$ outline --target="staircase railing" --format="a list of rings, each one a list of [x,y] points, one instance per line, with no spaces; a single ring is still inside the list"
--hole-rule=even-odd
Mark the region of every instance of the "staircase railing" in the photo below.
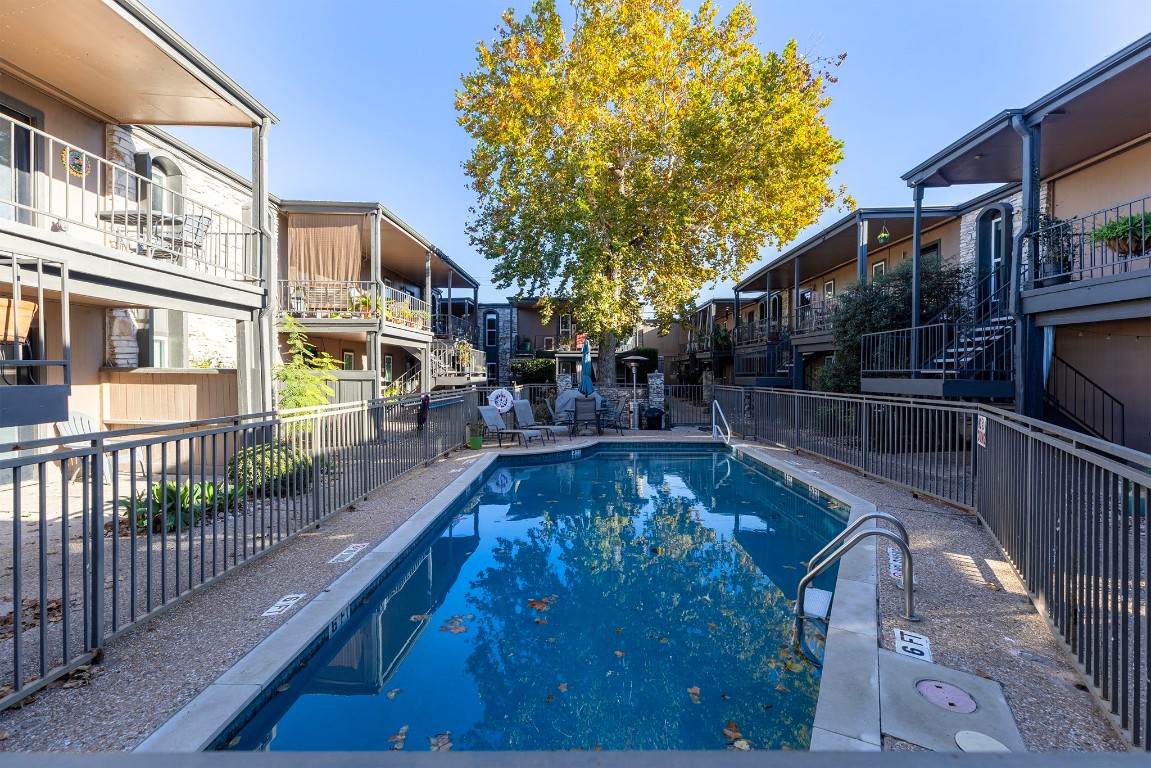
[[[861,354],[863,376],[884,375],[912,376],[926,373],[953,378],[1010,379],[1012,374],[1012,317],[1009,310],[1010,284],[998,270],[969,285],[956,303],[947,307],[921,326],[867,334],[862,337]]]
[[[1124,404],[1090,378],[1058,356],[1053,356],[1050,367],[1045,400],[1054,409],[1090,434],[1113,443],[1125,444],[1125,421]]]

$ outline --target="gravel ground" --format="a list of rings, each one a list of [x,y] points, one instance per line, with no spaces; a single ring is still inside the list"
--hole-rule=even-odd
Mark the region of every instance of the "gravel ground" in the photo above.
[[[330,564],[326,561],[352,543],[378,544],[476,458],[475,452],[460,452],[403,476],[369,498],[250,563],[109,643],[102,663],[74,678],[75,688],[54,683],[22,707],[0,713],[0,751],[123,751],[135,746],[292,614],[263,619],[262,612],[286,593],[317,594],[354,563]],[[892,649],[892,629],[902,625],[930,638],[936,663],[1000,681],[1029,750],[1125,750],[1125,746],[1088,693],[1079,687],[1079,678],[985,530],[972,515],[914,497],[905,491],[810,458],[779,451],[777,455],[901,517],[910,531],[918,571],[917,610],[925,619],[914,626],[897,618],[901,595],[884,575],[880,595],[882,644]],[[887,547],[878,546],[880,574],[887,574]],[[701,436],[696,430],[662,435],[674,439]],[[885,739],[887,749],[915,749],[912,745]]]

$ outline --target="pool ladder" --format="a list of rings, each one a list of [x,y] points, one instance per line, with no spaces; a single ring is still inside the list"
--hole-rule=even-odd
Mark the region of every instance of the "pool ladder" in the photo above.
[[[904,592],[904,619],[915,622],[921,621],[914,609],[914,588],[905,588],[906,584],[915,585],[914,565],[909,546],[909,538],[905,527],[899,519],[888,513],[876,511],[862,515],[843,530],[809,560],[806,573],[799,583],[796,600],[793,645],[798,652],[817,666],[822,666],[822,659],[805,643],[804,622],[809,621],[816,625],[826,637],[833,592],[812,587],[811,582],[860,542],[869,537],[877,536],[890,539],[898,545],[903,557],[903,581],[898,585]],[[859,530],[865,523],[872,520],[888,522],[894,531],[874,525],[863,530]]]

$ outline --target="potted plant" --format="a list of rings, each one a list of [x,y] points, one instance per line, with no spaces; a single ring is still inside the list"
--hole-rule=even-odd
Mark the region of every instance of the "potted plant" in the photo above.
[[[379,307],[379,301],[370,296],[361,296],[354,300],[353,306],[354,310],[363,318],[368,318],[372,317],[373,313],[378,311]]]
[[[1151,211],[1122,217],[1109,221],[1091,232],[1091,240],[1096,243],[1103,242],[1112,250],[1124,256],[1141,255],[1151,249]]]
[[[562,351],[571,351],[573,343],[571,335],[566,334],[558,336],[557,343],[558,349]]]
[[[1035,283],[1037,287],[1047,287],[1067,283],[1071,278],[1070,272],[1072,268],[1078,244],[1078,239],[1069,223],[1057,218],[1041,214],[1039,221],[1039,229],[1036,234],[1038,246],[1038,270]]]
[[[877,235],[877,242],[881,245],[888,243],[890,241],[891,235],[884,224],[881,230]]]
[[[412,310],[411,315],[412,323],[413,327],[422,327],[426,328],[430,326],[431,313],[427,310]]]
[[[469,422],[466,426],[469,448],[473,450],[480,450],[482,447],[482,442],[485,429],[483,422]]]
[[[16,302],[12,299],[0,297],[0,341],[14,342],[21,342],[28,338],[30,331],[33,317],[38,309],[35,302],[23,300]],[[17,328],[17,318],[20,324]]]

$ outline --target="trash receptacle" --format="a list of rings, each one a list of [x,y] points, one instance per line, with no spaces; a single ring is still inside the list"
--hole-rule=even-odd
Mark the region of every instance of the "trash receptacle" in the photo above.
[[[657,408],[647,408],[644,413],[644,429],[649,430],[663,430],[664,410]]]

